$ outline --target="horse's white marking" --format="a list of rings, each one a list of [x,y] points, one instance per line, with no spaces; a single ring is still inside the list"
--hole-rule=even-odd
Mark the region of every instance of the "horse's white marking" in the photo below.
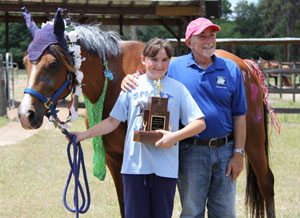
[[[32,104],[32,96],[30,94],[26,93],[25,93],[20,106],[19,109],[19,113],[25,115],[26,115],[31,108]],[[36,68],[37,68],[35,64],[32,64],[32,66],[29,79],[28,82],[28,86],[30,89],[33,85],[35,77],[36,72]]]
[[[28,86],[30,89],[33,85],[34,79],[35,79],[36,69],[37,68],[35,64],[32,64],[32,66],[29,79],[28,82]]]
[[[30,94],[26,93],[25,93],[20,106],[19,109],[19,113],[21,114],[26,115],[31,107],[32,103],[32,96]]]

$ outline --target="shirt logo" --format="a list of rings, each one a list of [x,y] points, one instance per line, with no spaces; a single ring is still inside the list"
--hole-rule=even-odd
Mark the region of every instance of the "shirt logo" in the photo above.
[[[225,86],[226,82],[225,77],[221,76],[217,76],[216,81],[217,86]]]

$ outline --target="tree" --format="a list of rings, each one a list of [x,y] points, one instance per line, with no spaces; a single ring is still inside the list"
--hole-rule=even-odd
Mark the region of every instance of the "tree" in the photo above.
[[[9,26],[9,52],[13,54],[14,62],[17,62],[21,67],[23,64],[23,57],[31,40],[30,34],[27,30],[26,25],[23,23],[10,23]],[[0,23],[0,52],[1,54],[5,54],[5,45],[4,47],[5,41],[5,27],[4,23]]]
[[[300,4],[299,0],[262,0],[259,6],[259,10],[263,19],[263,26],[266,37],[300,37]],[[288,47],[288,60],[299,60],[300,52],[300,46],[299,45],[291,47]],[[286,48],[277,48],[276,59],[285,60],[285,57],[283,57],[284,52],[282,51]]]
[[[296,12],[300,10],[300,5],[299,0],[261,0],[259,7],[260,12],[263,19],[263,26],[267,37],[282,37],[291,36],[297,33],[300,34],[299,29],[295,28],[299,24],[300,20],[300,14]]]
[[[232,7],[231,3],[227,0],[221,0],[222,10],[222,18],[228,20],[230,16],[232,14],[231,5]]]
[[[252,38],[261,37],[264,35],[263,30],[262,23],[262,19],[259,12],[257,7],[252,3],[249,4],[247,1],[241,1],[239,2],[238,2],[235,8],[236,15],[235,20],[236,24],[237,24],[234,30],[235,32],[239,32],[243,37],[247,37]]]

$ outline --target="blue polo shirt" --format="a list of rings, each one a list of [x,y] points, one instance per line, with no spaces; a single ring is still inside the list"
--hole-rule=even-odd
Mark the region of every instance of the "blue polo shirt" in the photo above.
[[[196,136],[203,139],[207,139],[215,137],[220,137],[225,136],[233,132],[233,116],[245,115],[247,110],[247,106],[243,78],[238,66],[231,60],[215,56],[213,56],[213,64],[209,66],[205,71],[194,60],[192,53],[190,54],[178,57],[171,62],[168,71],[168,76],[177,80],[184,84],[202,111],[205,116],[206,125],[206,129],[201,133]]]

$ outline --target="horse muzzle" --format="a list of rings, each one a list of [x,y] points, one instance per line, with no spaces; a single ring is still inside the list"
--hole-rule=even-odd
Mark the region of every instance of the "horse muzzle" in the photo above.
[[[40,128],[43,123],[43,119],[45,110],[43,106],[40,102],[37,102],[36,105],[34,105],[30,103],[28,103],[28,100],[25,95],[18,109],[18,116],[22,126],[25,129],[36,129]],[[44,111],[43,112],[43,113],[40,112]]]

